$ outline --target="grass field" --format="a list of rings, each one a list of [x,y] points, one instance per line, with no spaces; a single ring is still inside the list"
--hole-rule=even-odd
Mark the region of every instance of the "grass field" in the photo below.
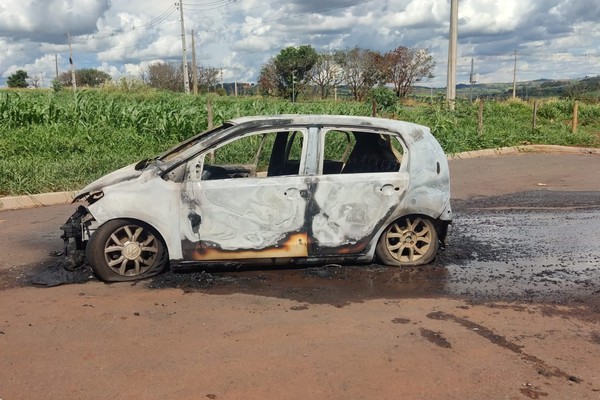
[[[227,119],[239,116],[279,114],[283,113],[365,115],[371,115],[371,104],[346,101],[340,102],[304,102],[292,103],[282,100],[254,97],[187,96],[182,94],[156,92],[128,93],[98,90],[85,90],[78,93],[25,90],[27,91],[0,91],[0,171],[0,196],[37,193],[61,190],[75,190],[108,172],[140,159],[154,155],[207,127],[207,100],[211,99],[215,126]],[[537,129],[532,129],[532,105],[524,102],[486,102],[484,109],[484,130],[480,136],[477,131],[478,104],[459,102],[455,111],[448,111],[443,103],[431,104],[414,102],[408,105],[399,103],[381,111],[379,115],[419,123],[429,127],[447,153],[524,144],[551,144],[600,147],[600,105],[579,104],[579,128],[576,134],[570,133],[573,103],[569,101],[544,101],[539,108]]]

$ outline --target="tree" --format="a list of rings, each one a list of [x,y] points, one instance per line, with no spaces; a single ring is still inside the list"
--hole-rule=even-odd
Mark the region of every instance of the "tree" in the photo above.
[[[258,79],[259,91],[262,95],[276,96],[279,94],[278,89],[278,76],[274,58],[271,58],[268,63],[262,66]]]
[[[220,69],[212,67],[201,66],[197,68],[198,80],[199,92],[207,92],[213,89],[218,85],[219,81]]]
[[[29,77],[26,71],[22,70],[18,70],[7,78],[7,86],[10,88],[26,88],[30,85],[29,84],[27,80]]]
[[[323,54],[319,54],[315,63],[309,73],[309,79],[319,87],[321,98],[324,99],[328,97],[330,88],[339,85],[343,80],[341,66],[336,62],[334,54],[328,53]]]
[[[56,78],[52,80],[52,88],[54,92],[60,92],[64,87],[64,86],[60,81],[60,80]]]
[[[75,79],[78,86],[96,87],[100,86],[106,82],[111,80],[111,76],[105,72],[95,69],[80,69],[75,71]],[[72,75],[70,71],[65,71],[58,76],[58,81],[64,86],[72,86]]]
[[[432,72],[435,66],[432,55],[430,55],[426,49],[417,49],[400,46],[384,55],[385,71],[386,81],[394,85],[394,90],[397,96],[403,98],[410,92],[414,83],[420,81],[424,78],[433,78]]]
[[[295,99],[297,93],[301,93],[304,89],[310,77],[309,72],[317,60],[318,56],[315,50],[309,45],[303,45],[297,48],[291,46],[284,49],[275,57],[274,62],[278,79],[278,85],[279,93],[285,97]]]
[[[37,76],[32,76],[28,78],[28,82],[30,87],[38,89],[43,81],[43,79],[41,75],[35,75]]]
[[[356,47],[353,49],[345,51],[341,51],[336,54],[336,59],[341,68],[344,82],[348,85],[355,100],[363,100],[365,96],[372,87],[376,85],[382,85],[385,81],[385,77],[383,71],[383,56],[378,52]]]
[[[76,78],[78,85],[92,87],[97,87],[111,80],[111,76],[106,72],[95,69],[80,69],[76,71]]]
[[[148,83],[152,87],[159,89],[164,89],[179,92],[183,91],[183,69],[181,63],[165,62],[157,62],[149,65],[143,76],[144,81]]]

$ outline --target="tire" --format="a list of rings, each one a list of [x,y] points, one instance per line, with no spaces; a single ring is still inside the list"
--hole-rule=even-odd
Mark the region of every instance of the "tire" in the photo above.
[[[411,215],[403,217],[397,220],[385,229],[378,242],[376,249],[376,253],[379,260],[384,264],[392,266],[415,266],[429,263],[435,259],[439,246],[438,234],[434,223],[427,217]]]
[[[118,282],[138,280],[156,275],[163,271],[168,263],[168,259],[164,244],[159,234],[150,226],[141,222],[124,219],[118,219],[106,222],[93,233],[86,247],[86,258],[98,278],[107,282]]]

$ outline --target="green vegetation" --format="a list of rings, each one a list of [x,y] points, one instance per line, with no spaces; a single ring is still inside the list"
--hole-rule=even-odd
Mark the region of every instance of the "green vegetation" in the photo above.
[[[282,114],[280,113],[371,115],[371,102],[331,101],[292,103],[288,101],[257,97],[194,96],[149,90],[130,93],[116,90],[91,90],[80,91],[75,97],[70,91],[0,91],[0,196],[63,190],[75,190],[106,173],[133,162],[156,154],[207,127],[206,100],[211,99],[215,125],[236,116]],[[442,103],[431,104],[415,103],[410,106],[397,103],[382,108],[384,116],[410,121],[429,126],[446,151],[452,153],[470,150],[534,143],[586,146],[600,146],[600,105],[579,105],[579,129],[577,134],[571,134],[570,125],[573,102],[569,101],[546,101],[539,108],[537,129],[531,129],[532,105],[524,102],[486,102],[484,112],[484,131],[482,135],[477,134],[477,104],[459,102],[454,112],[448,111]],[[374,96],[388,97],[384,92]]]
[[[111,80],[111,76],[105,72],[97,69],[87,68],[82,69],[77,69],[75,72],[75,78],[76,84],[80,87],[98,87]],[[70,71],[66,71],[59,75],[56,81],[66,88],[72,85],[72,74]]]
[[[19,70],[14,73],[10,75],[7,79],[6,83],[9,88],[25,88],[29,86],[27,80],[29,77],[26,71],[22,70]]]

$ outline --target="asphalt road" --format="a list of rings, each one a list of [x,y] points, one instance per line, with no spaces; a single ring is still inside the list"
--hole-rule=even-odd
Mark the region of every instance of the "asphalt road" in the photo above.
[[[600,245],[600,155],[521,154],[499,157],[450,161],[455,222],[449,245],[431,266],[398,270],[377,265],[268,270],[171,272],[137,284],[101,284],[85,271],[70,275],[56,269],[51,252],[61,250],[58,228],[76,207],[72,205],[0,212],[0,384],[0,398],[178,398],[330,398],[418,398],[439,399],[600,398]],[[47,288],[32,283],[53,284],[68,281],[79,283]]]

